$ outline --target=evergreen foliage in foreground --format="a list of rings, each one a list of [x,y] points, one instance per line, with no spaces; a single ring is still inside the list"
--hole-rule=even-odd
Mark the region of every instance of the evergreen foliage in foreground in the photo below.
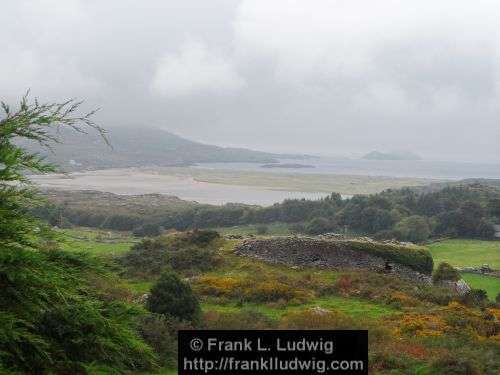
[[[103,130],[91,122],[90,117],[92,113],[82,116],[75,115],[80,103],[71,101],[60,104],[41,104],[35,100],[31,105],[25,96],[18,109],[13,112],[6,104],[2,103],[4,113],[0,123],[0,373],[67,374],[84,374],[98,367],[106,368],[106,373],[119,373],[133,369],[148,369],[154,366],[154,356],[150,348],[138,336],[135,329],[137,318],[142,312],[124,302],[104,297],[96,285],[104,283],[112,276],[84,255],[71,254],[58,250],[57,246],[48,246],[51,232],[27,213],[27,208],[37,203],[37,195],[24,175],[26,171],[41,173],[53,171],[54,167],[45,163],[39,156],[27,152],[13,141],[20,139],[30,139],[46,146],[58,141],[53,135],[54,128],[68,127],[81,132],[90,127],[103,134]],[[93,284],[91,280],[102,280]]]

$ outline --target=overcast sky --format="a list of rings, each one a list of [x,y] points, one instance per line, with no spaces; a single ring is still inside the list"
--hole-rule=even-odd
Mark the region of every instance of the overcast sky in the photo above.
[[[42,100],[57,100],[74,97],[86,99],[89,106],[103,107],[97,118],[104,127],[127,125],[140,127],[158,126],[192,139],[220,145],[248,147],[261,150],[355,156],[373,150],[411,150],[429,159],[500,161],[500,2],[496,0],[316,0],[243,0],[143,0],[16,0],[2,2],[0,17],[3,38],[0,54],[0,95],[5,101],[14,102],[28,88]]]

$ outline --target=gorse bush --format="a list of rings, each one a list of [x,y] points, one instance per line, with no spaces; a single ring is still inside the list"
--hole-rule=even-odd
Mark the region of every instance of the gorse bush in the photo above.
[[[259,277],[232,277],[204,276],[195,280],[193,287],[199,295],[206,296],[231,298],[236,299],[242,302],[258,302],[262,303],[283,301],[288,302],[293,300],[296,302],[304,302],[308,300],[312,297],[312,292],[298,285],[290,280],[283,279],[279,280],[270,275],[264,279]]]

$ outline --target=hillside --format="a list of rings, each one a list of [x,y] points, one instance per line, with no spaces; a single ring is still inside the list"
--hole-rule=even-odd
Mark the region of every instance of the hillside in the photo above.
[[[27,142],[20,143],[31,152],[39,152],[49,160],[67,171],[146,166],[175,166],[206,162],[240,162],[273,163],[279,158],[304,159],[309,157],[302,155],[285,155],[261,152],[240,148],[228,148],[204,144],[192,141],[160,129],[141,126],[136,128],[118,127],[108,129],[108,138],[112,147],[107,146],[104,141],[96,134],[82,134],[70,131],[61,131],[59,135],[61,143],[54,145],[52,154],[41,150],[39,145]]]

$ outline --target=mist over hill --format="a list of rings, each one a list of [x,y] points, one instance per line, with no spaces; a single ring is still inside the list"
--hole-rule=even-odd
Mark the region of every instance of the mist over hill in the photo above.
[[[84,134],[66,130],[59,133],[61,143],[54,145],[52,153],[46,151],[36,144],[23,142],[23,146],[32,151],[38,151],[50,161],[60,166],[64,170],[69,171],[148,166],[177,166],[208,162],[239,162],[276,163],[278,158],[295,159],[305,159],[310,157],[305,155],[274,154],[241,148],[222,147],[195,142],[157,128],[146,128],[141,126],[136,128],[119,127],[107,129],[107,134],[111,147],[96,133]]]

